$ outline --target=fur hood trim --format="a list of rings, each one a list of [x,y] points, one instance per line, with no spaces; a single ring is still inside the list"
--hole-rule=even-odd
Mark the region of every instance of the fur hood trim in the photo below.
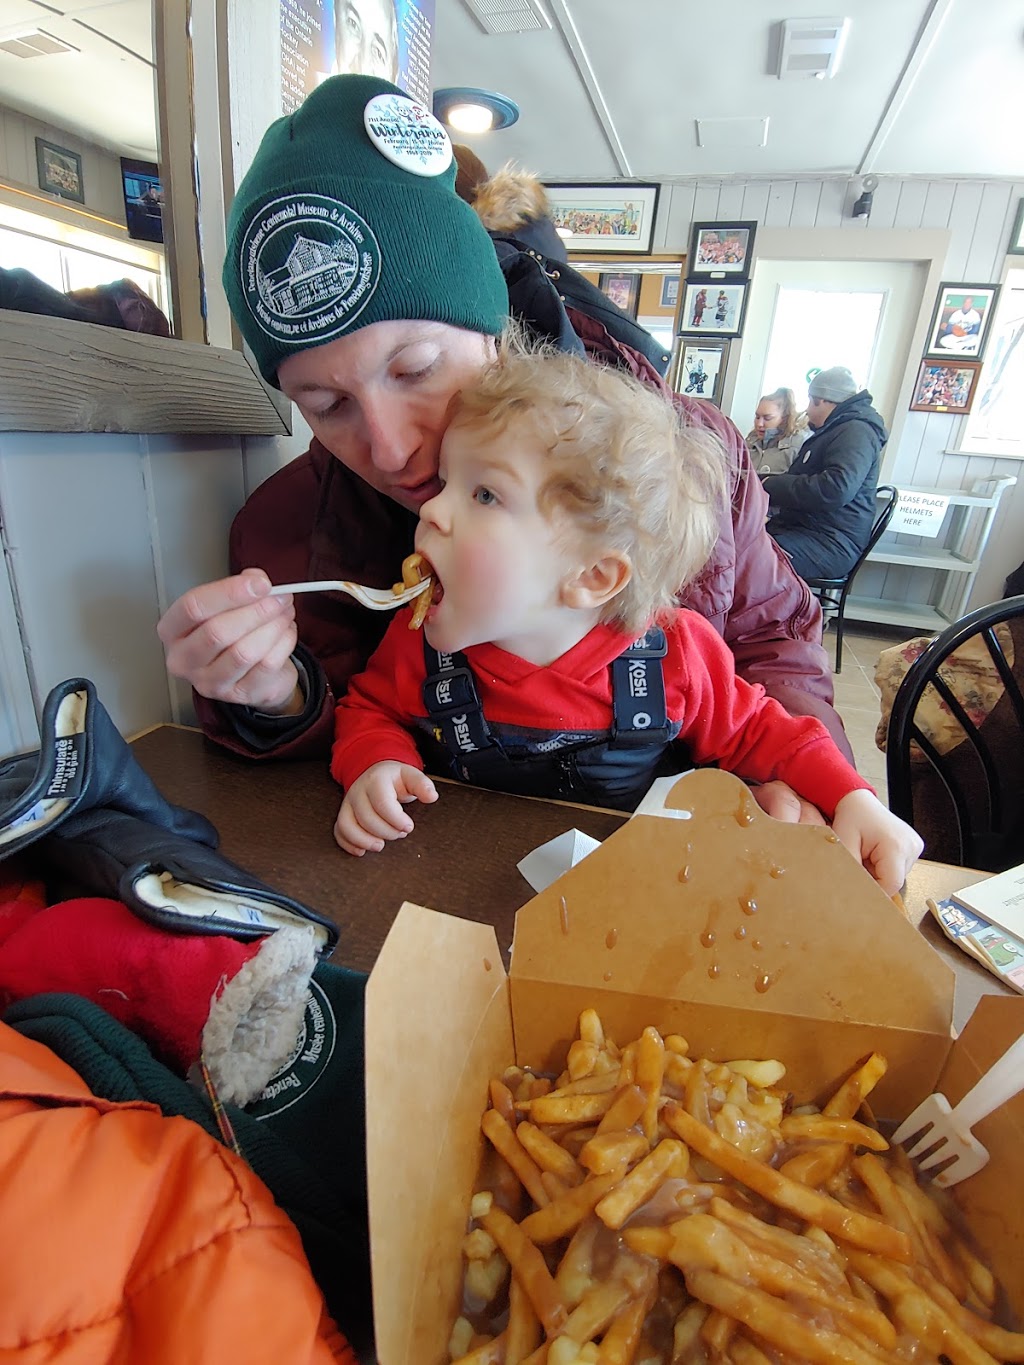
[[[478,187],[473,202],[473,207],[488,231],[498,233],[511,233],[521,225],[550,216],[550,206],[544,186],[536,176],[528,172],[516,170],[511,165],[507,165]]]

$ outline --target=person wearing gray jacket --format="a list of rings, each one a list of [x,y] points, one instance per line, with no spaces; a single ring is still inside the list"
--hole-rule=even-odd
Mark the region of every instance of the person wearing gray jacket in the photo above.
[[[816,374],[809,385],[808,422],[812,432],[786,472],[768,475],[762,480],[772,507],[766,529],[791,559],[794,569],[803,578],[839,578],[849,572],[867,544],[873,525],[880,452],[889,436],[867,390],[859,390],[848,368],[834,367]]]

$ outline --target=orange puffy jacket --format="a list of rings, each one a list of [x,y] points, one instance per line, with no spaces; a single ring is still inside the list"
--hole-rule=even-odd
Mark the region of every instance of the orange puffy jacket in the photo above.
[[[246,1164],[188,1120],[164,1116],[146,1101],[116,1104],[94,1097],[79,1076],[49,1050],[0,1023],[0,1358],[5,1362],[92,1365],[108,1362],[143,1362],[147,1365],[221,1365],[228,1360],[279,1365],[357,1365],[355,1356],[327,1314],[294,1226]]]

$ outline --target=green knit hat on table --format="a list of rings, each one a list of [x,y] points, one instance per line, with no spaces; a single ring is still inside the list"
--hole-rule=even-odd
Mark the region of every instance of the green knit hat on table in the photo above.
[[[429,111],[386,81],[362,75],[342,75],[325,80],[294,113],[270,125],[231,206],[223,281],[231,310],[267,381],[275,384],[278,365],[290,355],[331,341],[376,321],[409,319],[436,321],[495,336],[503,330],[508,312],[507,290],[492,244],[473,209],[454,194],[456,167],[447,133]]]

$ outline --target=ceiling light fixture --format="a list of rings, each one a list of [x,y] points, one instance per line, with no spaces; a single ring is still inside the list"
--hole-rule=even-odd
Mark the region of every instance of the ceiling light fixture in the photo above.
[[[501,130],[514,124],[519,118],[519,107],[514,101],[498,93],[471,87],[451,87],[435,90],[432,103],[434,115],[444,124],[462,133],[470,134]]]

